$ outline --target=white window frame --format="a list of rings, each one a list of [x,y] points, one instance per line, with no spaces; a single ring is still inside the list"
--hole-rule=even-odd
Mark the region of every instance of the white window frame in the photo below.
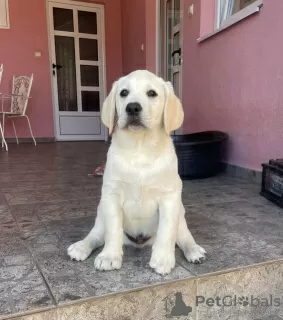
[[[3,13],[4,11],[4,17],[3,19],[0,19],[0,29],[10,29],[9,11],[8,0],[0,0],[0,9]],[[2,10],[3,8],[4,10],[3,12]],[[0,17],[1,18],[1,15]]]
[[[214,31],[204,36],[197,39],[197,42],[201,42],[222,31],[228,28],[251,15],[259,12],[263,4],[263,0],[257,0],[241,10],[231,16],[224,21],[220,27],[220,0],[215,0],[216,5],[215,18],[215,27]]]

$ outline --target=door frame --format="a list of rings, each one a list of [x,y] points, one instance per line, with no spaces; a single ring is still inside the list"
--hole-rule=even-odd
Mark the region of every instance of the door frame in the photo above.
[[[45,0],[46,4],[47,27],[48,35],[49,66],[52,94],[53,119],[55,136],[55,141],[70,141],[70,137],[62,138],[60,134],[60,121],[58,107],[57,102],[58,96],[57,85],[54,85],[54,78],[51,66],[54,60],[54,56],[52,44],[53,39],[54,35],[53,31],[53,27],[51,24],[51,20],[49,8],[50,3],[54,3],[90,8],[95,8],[101,10],[101,22],[100,20],[101,28],[101,44],[102,48],[100,48],[101,52],[101,57],[102,61],[100,63],[102,67],[102,75],[103,81],[101,86],[103,91],[100,91],[100,114],[101,130],[104,134],[104,140],[107,141],[108,139],[108,129],[104,125],[101,120],[102,108],[103,102],[106,98],[107,92],[106,65],[106,52],[105,29],[105,8],[103,4],[98,4],[80,1],[68,0]],[[76,138],[72,138],[71,141],[103,140],[101,138],[97,139],[93,136],[91,137],[82,139],[78,137]]]
[[[164,41],[163,34],[166,38],[166,33],[161,29],[166,27],[166,11],[162,12],[162,6],[164,6],[167,0],[156,0],[156,75],[164,77],[163,63],[162,56],[162,52],[166,52],[166,42]],[[180,0],[180,40],[182,51],[181,58],[182,64],[181,62],[180,72],[179,97],[182,103],[183,97],[182,95],[183,91],[183,60],[184,54],[183,56],[184,39],[183,35],[184,13],[184,0]],[[177,134],[183,134],[183,124],[179,129],[174,132]]]

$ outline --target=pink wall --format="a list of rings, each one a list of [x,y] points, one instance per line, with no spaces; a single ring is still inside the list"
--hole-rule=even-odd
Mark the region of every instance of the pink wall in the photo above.
[[[216,1],[218,0],[200,0],[200,13],[201,11],[200,20],[200,29],[199,36],[203,36],[207,34],[212,32],[214,30],[215,20],[215,15]]]
[[[50,76],[47,35],[47,27],[45,11],[45,1],[31,0],[17,1],[19,0],[9,0],[10,21],[11,29],[0,29],[0,41],[1,45],[0,60],[4,65],[4,71],[1,86],[1,92],[11,92],[11,80],[13,75],[29,75],[34,72],[34,81],[31,93],[32,98],[29,103],[27,113],[30,117],[35,136],[40,137],[54,137],[53,114],[51,95]],[[18,119],[16,124],[19,137],[28,137],[29,135],[27,124],[25,119]],[[6,136],[9,136],[12,131],[11,120],[7,124]],[[39,60],[34,57],[34,53],[38,50],[42,51],[42,56]]]
[[[0,92],[10,92],[12,75],[28,75],[34,72],[34,82],[31,94],[32,98],[29,105],[27,113],[30,117],[35,136],[38,137],[54,137],[54,129],[53,112],[51,90],[49,57],[45,0],[9,0],[9,7],[11,30],[0,29],[0,41],[1,45],[0,58],[0,62],[4,63],[4,72]],[[105,4],[106,52],[106,58],[107,64],[106,69],[108,90],[111,86],[113,81],[122,74],[122,57],[121,34],[121,4],[120,0],[103,0],[98,2]],[[22,137],[29,137],[29,133],[23,118],[17,121],[18,136]],[[13,136],[10,122],[7,126],[6,136]],[[39,60],[34,57],[35,51],[41,51],[42,56]]]
[[[123,73],[127,74],[137,69],[144,69],[146,65],[146,55],[145,51],[146,39],[145,1],[143,0],[136,1],[130,0],[122,0],[122,40],[123,62]],[[144,50],[140,49],[143,44],[144,46]]]
[[[151,0],[145,0],[145,6],[146,28],[146,69],[154,73],[156,73],[156,2]]]
[[[156,2],[152,0],[122,0],[122,32],[123,54],[123,73],[127,74],[137,69],[146,69],[155,73],[156,71]],[[144,47],[143,51],[141,48],[142,44]]]
[[[260,13],[252,16],[198,45],[196,41],[200,34],[200,7],[199,2],[195,0],[195,14],[191,19],[185,14],[184,23],[184,54],[183,101],[185,109],[185,132],[190,132],[213,129],[226,131],[230,136],[229,152],[227,162],[251,169],[261,169],[261,162],[266,162],[271,158],[282,157],[283,133],[283,68],[282,57],[283,45],[281,41],[283,24],[282,16],[283,4],[282,0],[266,1]],[[192,0],[184,0],[184,13],[188,7]]]

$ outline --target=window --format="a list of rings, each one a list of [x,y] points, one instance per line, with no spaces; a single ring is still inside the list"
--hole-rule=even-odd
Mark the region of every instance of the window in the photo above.
[[[198,44],[199,43],[213,36],[235,24],[253,14],[258,13],[263,5],[263,0],[201,0],[201,21],[200,36],[197,40]]]
[[[217,17],[216,25],[216,29],[220,28],[231,21],[231,17],[236,15],[236,14],[240,15],[244,14],[244,9],[250,6],[252,6],[249,9],[259,2],[258,0],[217,0],[217,6],[216,19]]]
[[[7,29],[11,26],[9,26],[9,21],[8,4],[8,0],[0,0],[0,28],[4,28]]]

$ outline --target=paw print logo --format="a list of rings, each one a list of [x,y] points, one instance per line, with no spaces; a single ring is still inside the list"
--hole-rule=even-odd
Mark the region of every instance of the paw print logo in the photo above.
[[[238,302],[240,305],[245,307],[249,305],[248,297],[245,297],[243,296],[238,298]]]

